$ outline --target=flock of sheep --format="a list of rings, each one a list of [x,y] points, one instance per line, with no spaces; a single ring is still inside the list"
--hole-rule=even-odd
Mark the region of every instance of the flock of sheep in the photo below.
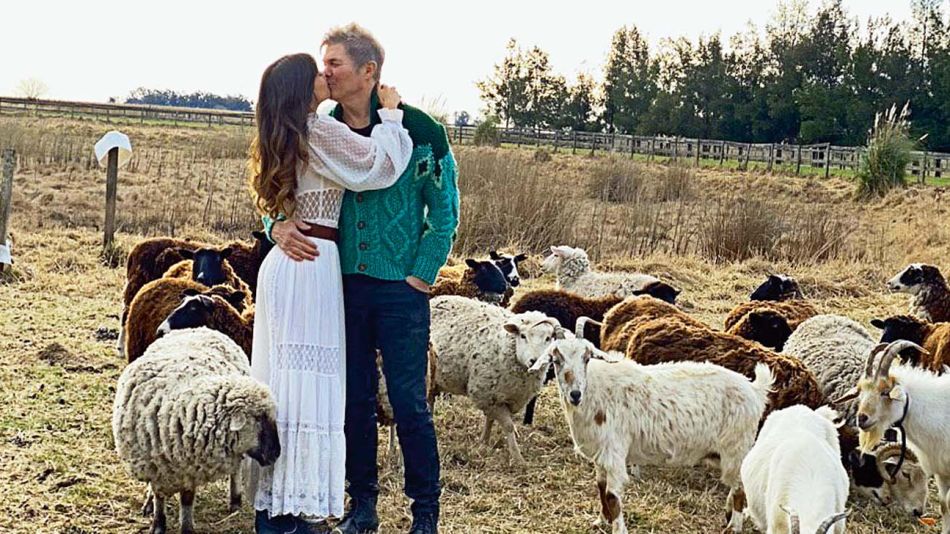
[[[600,520],[616,534],[626,532],[622,503],[623,487],[642,465],[717,466],[728,489],[728,528],[739,533],[746,516],[764,533],[844,532],[850,490],[922,519],[931,475],[936,479],[942,515],[950,518],[950,377],[942,375],[950,361],[950,289],[936,266],[911,264],[887,282],[890,289],[911,294],[910,314],[871,321],[883,333],[877,341],[861,324],[839,315],[822,315],[790,276],[772,275],[727,316],[725,330],[714,329],[676,307],[679,290],[649,274],[597,272],[582,249],[555,245],[541,267],[556,277],[556,289],[518,293],[522,255],[497,254],[444,268],[432,289],[428,398],[433,410],[440,394],[466,395],[487,418],[481,440],[488,442],[495,422],[502,429],[512,464],[523,465],[514,418],[524,410],[523,424],[531,425],[538,393],[554,379],[576,452],[593,463],[601,507]],[[130,362],[118,382],[112,427],[117,451],[135,478],[150,484],[145,510],[153,514],[152,533],[165,532],[164,500],[175,493],[181,494],[181,532],[192,532],[192,501],[199,485],[230,475],[232,509],[241,506],[241,464],[246,456],[266,466],[279,456],[271,393],[248,377],[257,271],[271,245],[257,233],[254,245],[236,242],[223,247],[166,238],[144,240],[129,254],[120,348]],[[381,380],[377,422],[392,426],[391,409]],[[942,534],[950,534],[950,520],[944,521]]]

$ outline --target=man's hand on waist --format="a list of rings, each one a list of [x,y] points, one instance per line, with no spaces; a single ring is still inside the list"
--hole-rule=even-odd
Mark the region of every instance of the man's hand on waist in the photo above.
[[[311,241],[301,231],[309,228],[309,225],[301,221],[285,220],[274,223],[271,234],[276,245],[289,257],[295,261],[314,260],[319,255],[319,251],[316,245]]]

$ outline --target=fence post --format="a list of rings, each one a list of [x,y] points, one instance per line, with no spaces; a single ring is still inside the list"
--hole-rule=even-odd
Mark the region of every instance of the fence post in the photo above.
[[[635,152],[635,138],[634,134],[630,134],[629,136],[630,146],[630,159],[633,159]]]
[[[577,131],[572,129],[572,154],[576,154],[577,148]]]
[[[921,175],[920,184],[925,184],[926,183],[928,164],[928,152],[925,150],[923,153],[923,167]]]
[[[16,159],[14,149],[4,149],[2,156],[2,183],[0,183],[0,246],[5,247],[7,242],[8,223],[11,212],[12,200],[12,184],[14,168]],[[6,264],[0,262],[0,272],[7,268]]]
[[[593,138],[591,144],[591,151],[590,156],[594,156],[597,143],[597,133],[593,131]]]
[[[719,166],[722,167],[724,162],[725,154],[727,148],[726,141],[721,141],[720,144],[720,149]]]
[[[774,160],[775,144],[771,143],[769,149],[769,151],[768,172],[772,172]]]
[[[112,245],[114,237],[117,183],[119,147],[114,147],[110,149],[108,156],[107,174],[106,195],[106,210],[104,232],[103,248],[104,252],[108,251]]]
[[[698,168],[700,165],[701,139],[697,138],[695,146],[696,153],[695,156],[695,166]]]
[[[655,137],[651,137],[650,140],[650,152],[649,161],[653,161],[655,157]]]
[[[554,153],[558,153],[559,137],[559,130],[555,127],[554,134]]]
[[[745,153],[745,158],[743,166],[743,170],[748,170],[748,163],[750,158],[751,152],[752,143],[750,141],[747,145]]]
[[[797,150],[796,173],[796,175],[800,175],[800,171],[802,158],[802,145],[798,144],[797,146],[796,144]]]
[[[825,178],[829,178],[830,174],[831,160],[831,144],[826,142],[825,147]]]

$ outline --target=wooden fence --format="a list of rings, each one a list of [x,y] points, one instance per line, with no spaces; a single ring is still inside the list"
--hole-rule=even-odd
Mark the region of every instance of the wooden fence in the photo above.
[[[749,162],[764,163],[769,170],[780,168],[800,173],[803,166],[822,169],[826,177],[834,170],[857,171],[865,148],[836,146],[827,143],[808,145],[777,143],[745,143],[728,141],[662,136],[642,136],[605,133],[508,128],[498,128],[500,143],[522,146],[550,147],[555,151],[569,150],[573,153],[584,152],[592,154],[598,151],[604,152],[644,156],[648,159],[661,158],[699,163],[701,159],[707,163],[722,165],[727,161],[737,161],[740,167],[748,167]],[[950,177],[950,154],[934,152],[912,151],[908,173],[922,181],[929,177]],[[473,144],[476,126],[446,126],[448,133],[454,144]]]
[[[644,156],[648,159],[660,158],[718,164],[723,165],[726,161],[737,162],[739,166],[747,168],[750,162],[765,164],[768,169],[779,168],[800,173],[802,167],[822,169],[827,177],[832,171],[854,171],[858,169],[864,148],[838,146],[827,144],[802,145],[779,143],[744,143],[728,141],[659,136],[639,136],[610,133],[508,128],[498,128],[500,143],[524,146],[545,146],[557,151],[562,150],[615,153]],[[248,112],[126,104],[107,104],[0,97],[0,116],[29,114],[74,117],[91,117],[103,120],[120,119],[144,121],[159,121],[224,125],[253,126],[254,113]],[[950,177],[950,154],[914,150],[908,172],[922,182],[928,177]],[[472,144],[474,139],[475,126],[445,126],[454,144]]]

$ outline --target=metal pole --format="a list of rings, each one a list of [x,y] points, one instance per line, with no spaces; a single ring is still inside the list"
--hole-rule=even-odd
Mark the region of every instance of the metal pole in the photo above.
[[[103,250],[107,251],[111,248],[114,237],[117,183],[118,161],[119,147],[114,147],[109,151],[108,158],[107,173],[106,196],[106,210],[104,230]]]

